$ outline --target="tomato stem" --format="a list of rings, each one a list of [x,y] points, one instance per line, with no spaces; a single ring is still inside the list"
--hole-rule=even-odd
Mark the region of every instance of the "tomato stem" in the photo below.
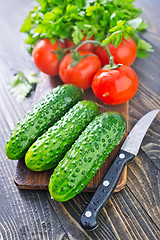
[[[76,51],[72,50],[70,53],[72,60],[71,64],[71,68],[74,67],[83,59],[90,56],[96,56],[93,54],[88,54],[83,56],[82,57],[78,51]]]
[[[57,57],[59,62],[61,62],[61,61],[64,57],[66,54],[67,49],[68,51],[67,47],[65,50],[65,48],[61,48],[60,43],[61,42],[58,42],[58,46],[57,50],[52,50],[51,52],[55,54],[56,54]],[[70,48],[71,50],[71,47]]]
[[[109,50],[108,46],[106,45],[102,47],[106,48],[105,49],[109,57],[109,62],[111,69],[115,64],[114,63],[114,59]]]
[[[113,69],[117,69],[123,65],[124,64],[119,64],[115,65],[115,64],[111,67],[110,63],[109,65],[105,65],[102,69],[111,69],[109,70]]]
[[[84,40],[86,41],[82,41],[74,50],[74,51],[78,51],[79,48],[86,43],[91,43],[95,45],[101,45],[101,42],[93,40]]]
[[[99,45],[102,46],[100,41],[92,40],[84,40],[86,41],[82,41],[74,50],[74,51],[78,51],[79,48],[86,43],[91,43],[95,45]],[[113,56],[111,54],[109,49],[107,45],[103,45],[103,46],[105,49],[109,57],[110,68],[111,67],[113,67],[115,65],[114,62]]]
[[[65,51],[67,51],[71,50],[75,48],[75,45],[72,46],[67,48],[64,48]]]

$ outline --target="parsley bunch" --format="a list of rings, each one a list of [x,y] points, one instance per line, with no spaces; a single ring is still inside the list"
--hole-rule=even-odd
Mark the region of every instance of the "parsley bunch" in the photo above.
[[[148,28],[148,24],[143,21],[141,15],[142,11],[140,8],[136,8],[133,4],[134,0],[64,0],[66,1],[58,0],[36,0],[36,4],[25,19],[20,31],[28,34],[26,42],[30,47],[30,51],[38,41],[43,38],[49,38],[53,42],[59,39],[65,39],[67,38],[73,41],[75,45],[79,44],[85,35],[87,35],[86,39],[94,35],[94,39],[102,42],[102,45],[105,44],[113,43],[113,45],[118,46],[122,40],[122,37],[129,39],[129,35],[134,39],[137,45],[137,57],[146,57],[148,52],[152,52],[153,50],[151,45],[147,42],[139,37],[138,33],[142,32]]]

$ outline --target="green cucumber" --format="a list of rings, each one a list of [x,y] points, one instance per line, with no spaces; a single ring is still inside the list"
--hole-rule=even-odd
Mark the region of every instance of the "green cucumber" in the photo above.
[[[85,101],[80,101],[75,105],[57,122],[51,127],[41,136],[34,142],[27,152],[25,156],[25,160],[26,166],[30,169],[34,171],[42,171],[50,169],[56,166],[59,161],[63,158],[67,150],[68,150],[84,129],[93,119],[93,118],[99,114],[99,110],[97,104],[93,102],[88,100],[83,100]]]
[[[124,117],[118,113],[112,112],[107,112],[95,117],[88,125],[71,147],[69,151],[67,151],[63,159],[59,163],[51,176],[49,183],[49,191],[52,197],[56,200],[62,202],[66,201],[72,198],[82,191],[83,188],[88,185],[88,184],[93,177],[97,171],[105,161],[108,156],[117,145],[119,144],[123,137],[126,129],[126,122]]]
[[[76,86],[71,84],[65,84],[59,86],[55,88],[44,98],[31,109],[16,126],[12,132],[9,139],[6,144],[6,155],[11,159],[19,159],[23,158],[26,152],[33,142],[64,115],[68,110],[82,98],[82,90]]]

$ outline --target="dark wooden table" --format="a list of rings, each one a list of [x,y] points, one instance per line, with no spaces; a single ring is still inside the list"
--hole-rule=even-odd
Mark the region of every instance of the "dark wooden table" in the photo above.
[[[17,161],[6,160],[4,148],[7,139],[14,126],[33,105],[33,94],[23,102],[19,104],[15,99],[8,91],[8,84],[12,76],[17,70],[26,71],[35,70],[31,57],[25,49],[24,36],[18,32],[23,21],[32,5],[32,0],[1,0],[0,3],[0,147],[0,235],[0,239],[8,240],[13,239],[17,240],[38,239],[64,240],[69,239],[81,240],[90,239],[121,239],[125,240],[138,239],[151,240],[156,239],[160,239],[160,197],[159,193],[160,173],[160,113],[156,118],[148,131],[138,155],[133,163],[128,166],[128,173],[127,184],[124,190],[114,194],[101,212],[99,218],[99,227],[93,232],[85,232],[79,225],[80,217],[87,203],[92,196],[92,193],[83,193],[71,200],[65,203],[59,203],[51,199],[48,191],[19,190],[14,183],[13,177],[17,163]],[[146,112],[160,107],[160,23],[159,19],[160,9],[160,1],[156,0],[137,0],[136,5],[143,8],[143,13],[144,19],[148,21],[150,25],[148,31],[143,34],[143,38],[147,40],[152,44],[155,51],[149,55],[148,59],[136,59],[133,67],[137,73],[139,80],[139,86],[138,91],[135,96],[130,102],[129,117],[129,130]]]

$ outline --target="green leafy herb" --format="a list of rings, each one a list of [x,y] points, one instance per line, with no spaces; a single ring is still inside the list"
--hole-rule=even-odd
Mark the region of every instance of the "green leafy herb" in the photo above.
[[[140,26],[142,22],[142,18],[140,17],[138,17],[134,19],[128,21],[127,24],[135,29],[136,29]]]
[[[115,47],[117,47],[120,43],[122,39],[122,37],[127,38],[125,39],[129,39],[129,36],[132,36],[134,33],[134,28],[125,24],[127,23],[123,20],[119,21],[118,21],[114,27],[109,30],[110,35],[104,40],[102,41],[102,45],[108,44],[112,42]]]
[[[138,32],[141,32],[147,30],[147,29],[149,25],[148,23],[142,21],[140,25],[137,29]]]
[[[61,39],[65,39],[67,38],[73,41],[75,45],[76,45],[82,40],[85,34],[89,39],[93,34],[96,41],[100,41],[104,44],[108,44],[112,42],[115,46],[119,45],[123,38],[129,39],[129,35],[135,39],[140,38],[136,36],[148,28],[148,24],[144,22],[141,16],[142,10],[134,6],[134,0],[68,0],[64,1],[60,0],[58,1],[52,0],[36,0],[36,5],[29,13],[27,17],[24,21],[20,31],[26,33],[28,36],[25,42],[30,45],[31,49],[33,48],[37,41],[43,38],[49,38],[53,42],[60,38]],[[146,48],[146,44],[139,43],[136,41],[140,45],[145,45],[138,47],[138,49],[145,52],[147,57],[148,49],[153,52],[151,46]]]
[[[14,95],[16,98],[18,102],[20,102],[24,100],[27,95],[28,95],[35,86],[35,84],[37,84],[39,80],[38,81],[37,75],[36,73],[32,73],[26,74],[25,75],[21,72],[17,72],[13,77],[9,84],[9,89],[10,93]]]
[[[137,48],[137,57],[144,58],[148,56],[147,52],[152,52],[154,51],[151,45],[152,44],[150,44],[144,40],[139,38],[138,36],[136,40]]]

